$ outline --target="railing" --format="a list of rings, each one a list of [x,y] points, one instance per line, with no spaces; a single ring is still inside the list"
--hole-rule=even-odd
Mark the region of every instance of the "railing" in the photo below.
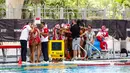
[[[104,16],[105,12],[104,10],[91,9],[83,8],[44,8],[42,9],[41,10],[41,17],[44,19],[89,19],[87,18],[97,17],[99,19],[103,19],[105,15]]]
[[[112,12],[109,8],[110,7],[103,9],[87,8],[78,7],[72,8],[62,8],[59,6],[53,7],[49,7],[45,5],[43,5],[39,7],[40,9],[40,14],[41,18],[46,19],[117,19],[119,16],[119,20],[121,16],[122,19],[130,19],[130,9],[120,9],[116,12]],[[11,18],[10,16],[15,17],[19,16],[15,13],[18,11],[23,11],[20,13],[22,13],[21,17],[20,15],[21,19],[32,19],[36,17],[37,16],[38,8],[37,6],[27,6],[19,5],[18,7],[14,8],[12,7],[14,6],[9,5],[9,7],[7,7],[3,4],[1,4],[0,7],[0,18],[7,18],[8,15]],[[9,14],[11,13],[12,15]]]
[[[106,16],[106,10],[104,9],[95,9],[81,8],[75,7],[77,8],[67,8],[53,7],[55,8],[50,7],[42,6],[38,8],[39,7],[27,6],[21,7],[21,5],[18,6],[20,7],[13,8],[12,9],[10,5],[10,8],[5,6],[6,5],[0,5],[0,18],[4,18],[3,19],[8,17],[9,18],[15,17],[16,20],[18,16],[18,10],[20,14],[21,12],[20,16],[21,14],[20,18],[23,19],[32,19],[36,17],[37,16],[37,12],[41,11],[40,12],[40,14],[39,12],[41,18],[44,19],[96,19],[94,18],[99,19],[104,19],[108,18]]]
[[[85,59],[87,55],[87,51],[82,47],[78,44],[75,45],[76,48],[77,46],[80,47],[84,52],[85,53],[85,56],[84,57],[81,57],[77,59]],[[88,44],[93,47],[94,49],[97,50],[97,52],[99,53],[99,57],[101,57],[101,52],[93,45],[90,42],[85,43]],[[76,46],[76,45],[78,45]]]
[[[94,48],[96,50],[97,50],[98,54],[99,52],[99,56],[101,59],[101,53],[98,49],[99,48],[97,48],[92,44],[90,42],[86,42],[86,44],[88,44]]]
[[[85,54],[84,57],[77,58],[80,59],[85,59],[87,57],[87,53],[85,49],[78,44],[77,43],[74,47],[76,47],[76,45],[78,46],[77,49],[79,47],[83,50]]]
[[[123,13],[124,18],[122,19],[130,20],[130,9],[126,9]]]

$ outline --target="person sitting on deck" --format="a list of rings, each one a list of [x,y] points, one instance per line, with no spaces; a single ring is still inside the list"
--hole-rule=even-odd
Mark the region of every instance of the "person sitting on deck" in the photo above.
[[[100,43],[100,47],[102,51],[106,51],[107,49],[107,41],[106,43],[108,36],[108,31],[106,30],[106,26],[104,24],[101,28],[101,29],[97,34],[97,38]]]
[[[103,25],[102,27],[101,25],[101,30],[98,30],[100,31],[96,34],[98,35],[96,36],[98,41],[100,42],[100,46],[102,55],[101,57],[106,58],[106,55],[108,59],[108,53],[107,55],[108,49],[108,43],[107,45],[108,37],[108,32],[105,25]]]

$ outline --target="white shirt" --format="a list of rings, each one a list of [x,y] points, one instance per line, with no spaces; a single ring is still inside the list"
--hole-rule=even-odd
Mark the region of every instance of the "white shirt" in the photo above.
[[[41,35],[41,42],[48,42],[48,36],[44,37],[45,36]],[[42,32],[44,32],[44,28],[43,27]],[[46,27],[45,26],[45,28],[46,28]]]
[[[20,40],[28,40],[30,29],[31,31],[31,27],[29,25],[25,25],[22,30],[20,37]]]
[[[95,31],[87,32],[89,31],[84,32],[86,33],[87,40],[85,41],[90,41],[94,40],[95,33],[93,32]]]

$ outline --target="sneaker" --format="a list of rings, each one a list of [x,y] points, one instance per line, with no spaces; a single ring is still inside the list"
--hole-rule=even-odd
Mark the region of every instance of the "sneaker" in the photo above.
[[[26,64],[26,61],[22,61],[22,64]]]
[[[42,63],[49,63],[49,61],[42,61]]]
[[[44,59],[41,63],[45,63]]]
[[[26,61],[22,61],[22,64],[31,64],[31,63]]]
[[[49,61],[45,61],[45,63],[49,63]]]

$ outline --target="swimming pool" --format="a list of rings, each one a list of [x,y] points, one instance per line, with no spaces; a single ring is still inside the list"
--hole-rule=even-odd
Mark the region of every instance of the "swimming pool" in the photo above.
[[[41,64],[43,63],[39,64],[29,64],[20,66],[12,64],[13,65],[9,64],[11,65],[4,65],[4,64],[0,66],[0,73],[129,73],[130,69],[130,65],[109,65],[106,63],[103,64],[105,65],[100,65],[99,66],[96,62],[94,63],[98,65],[89,65],[87,65],[91,63],[89,61],[88,64],[84,65],[85,64],[78,64],[74,63],[76,64],[68,63],[69,64],[65,63],[67,64],[61,63],[55,63],[51,64],[53,63],[49,64],[51,63],[47,64]]]

